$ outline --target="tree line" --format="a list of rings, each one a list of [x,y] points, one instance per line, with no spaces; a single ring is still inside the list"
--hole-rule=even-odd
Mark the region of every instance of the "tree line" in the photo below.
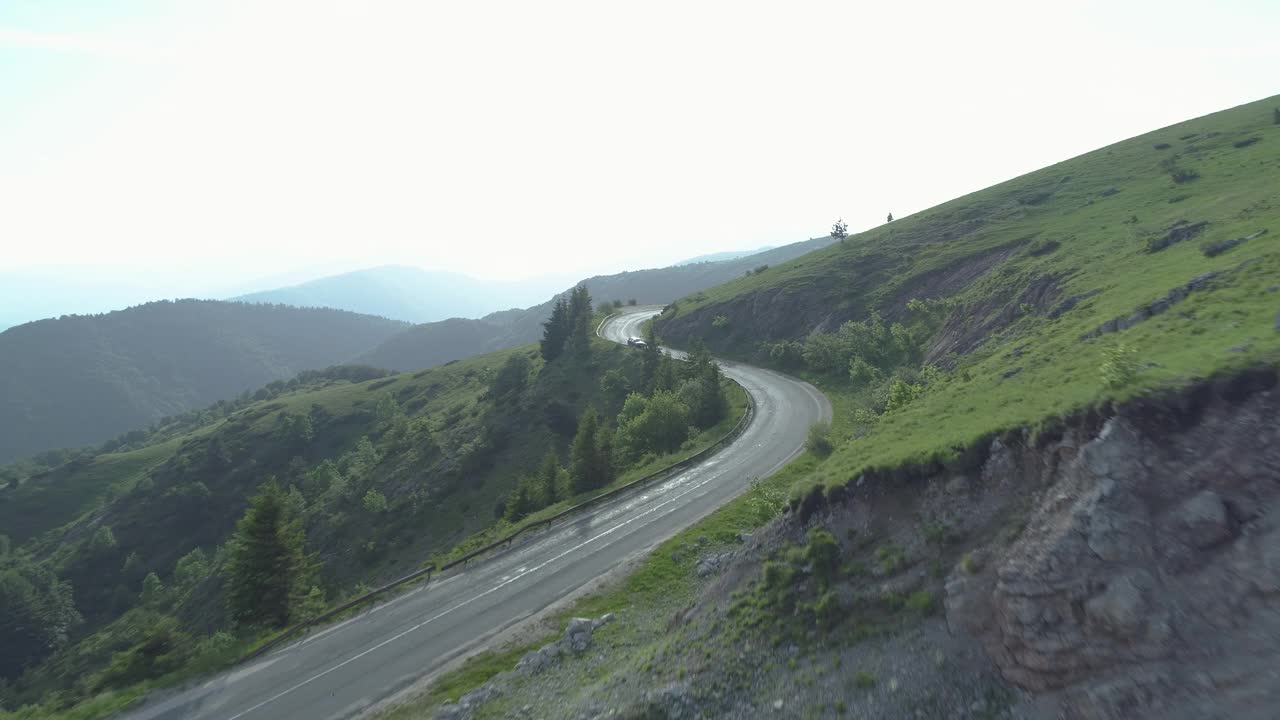
[[[729,413],[722,373],[706,347],[697,343],[685,362],[678,362],[662,352],[650,326],[646,347],[641,351],[639,381],[634,384],[618,369],[607,371],[600,382],[605,407],[602,411],[589,406],[578,420],[566,467],[554,451],[548,453],[535,471],[521,478],[505,504],[505,519],[515,522],[542,508],[607,487],[626,469],[645,465],[657,457],[677,451],[692,435],[720,423]],[[583,322],[582,310],[592,307],[585,287],[579,286],[567,301],[557,303],[557,309],[546,325],[542,346],[545,358],[548,347],[552,349],[550,361],[564,357],[582,359],[575,351],[557,352],[555,348],[573,347],[574,334],[590,333],[590,322]]]

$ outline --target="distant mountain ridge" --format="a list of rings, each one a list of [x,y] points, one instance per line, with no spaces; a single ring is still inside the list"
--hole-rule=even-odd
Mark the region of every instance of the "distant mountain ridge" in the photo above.
[[[511,310],[495,313],[476,319],[455,319],[413,326],[387,339],[375,348],[357,358],[356,362],[399,371],[414,370],[534,341],[542,335],[542,323],[549,319],[555,296],[547,301],[524,310]],[[836,241],[829,236],[795,243],[725,261],[704,262],[591,277],[584,281],[595,301],[634,300],[641,304],[663,303],[704,290],[741,276],[759,266],[784,262],[830,245]]]
[[[562,282],[551,278],[535,278],[530,280],[506,282],[485,281],[450,272],[429,271],[407,266],[381,266],[316,279],[296,285],[241,295],[230,299],[237,302],[285,304],[300,307],[331,307],[398,320],[417,323],[438,321],[456,317],[477,318],[496,311],[532,305],[558,289]]]
[[[408,326],[404,323],[346,311],[196,300],[154,302],[100,315],[73,315],[23,324],[0,333],[0,428],[0,464],[45,450],[103,442],[124,431],[144,427],[162,417],[205,406],[273,381],[292,377],[300,371],[344,363]]]
[[[776,246],[765,246],[752,250],[728,251],[707,254],[697,256],[680,261],[673,264],[674,267],[701,263],[730,261],[759,254],[776,248]]]

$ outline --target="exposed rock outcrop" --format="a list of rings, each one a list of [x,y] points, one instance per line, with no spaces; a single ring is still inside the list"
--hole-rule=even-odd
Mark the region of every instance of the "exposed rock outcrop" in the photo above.
[[[1043,489],[1020,537],[976,575],[954,572],[947,582],[947,620],[953,631],[977,636],[1008,680],[1030,691],[1051,694],[1060,704],[1059,715],[1070,718],[1191,717],[1273,717],[1280,700],[1280,680],[1272,670],[1280,659],[1280,427],[1280,397],[1267,390],[1234,407],[1206,410],[1193,428],[1172,432],[1147,415],[1112,417],[1093,439],[1064,438],[1065,447],[1077,443],[1080,449],[1066,463],[1039,463]],[[994,443],[983,474],[988,479],[1020,473],[1029,461]]]

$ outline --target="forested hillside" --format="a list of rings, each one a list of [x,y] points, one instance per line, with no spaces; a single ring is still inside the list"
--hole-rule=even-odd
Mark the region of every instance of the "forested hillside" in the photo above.
[[[533,341],[542,333],[542,325],[550,316],[555,303],[553,299],[528,309],[497,312],[475,320],[455,319],[418,325],[400,332],[358,359],[360,363],[399,370],[417,369]],[[794,243],[747,256],[719,262],[699,262],[663,268],[642,270],[586,279],[583,283],[597,300],[659,304],[765,269],[770,265],[784,262],[829,245],[835,240],[831,236]]]
[[[291,378],[302,370],[322,368],[347,361],[404,328],[404,323],[343,311],[193,300],[155,302],[101,315],[69,316],[23,324],[0,333],[0,428],[0,463],[48,450],[100,443],[118,434],[261,387],[271,381]]]
[[[743,404],[705,352],[684,363],[599,340],[589,294],[580,288],[558,303],[541,342],[400,376],[341,366],[264,388],[251,400],[218,403],[121,450],[89,456],[0,488],[0,522],[14,537],[0,537],[0,599],[8,616],[0,627],[0,710],[40,702],[38,714],[55,712],[91,695],[215,666],[262,633],[319,612],[332,603],[423,564],[478,531],[509,526],[540,510],[554,511],[600,489],[662,466],[720,436],[736,421]]]

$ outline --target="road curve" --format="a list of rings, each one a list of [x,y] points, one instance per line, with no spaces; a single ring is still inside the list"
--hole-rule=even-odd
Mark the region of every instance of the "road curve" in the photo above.
[[[150,701],[126,716],[134,720],[233,720],[349,718],[356,715],[501,630],[542,609],[607,572],[625,558],[650,547],[706,515],[747,488],[751,480],[776,472],[802,449],[809,425],[832,414],[828,401],[814,387],[779,373],[722,361],[725,374],[742,384],[756,403],[756,417],[732,444],[706,461],[667,480],[627,494],[537,535],[508,551],[431,582],[342,623],[312,632],[301,640],[201,684]],[[661,308],[646,305],[629,309],[603,323],[600,335],[622,343]]]

